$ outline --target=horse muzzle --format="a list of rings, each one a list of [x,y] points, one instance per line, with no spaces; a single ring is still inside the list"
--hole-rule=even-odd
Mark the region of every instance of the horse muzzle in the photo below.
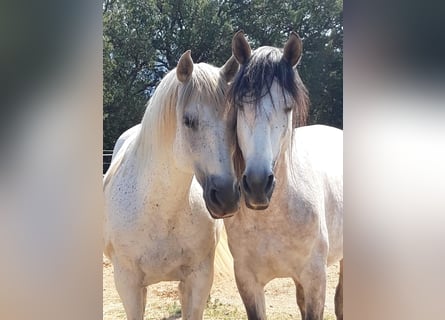
[[[230,179],[226,179],[222,177],[214,176],[210,176],[203,187],[204,189],[204,199],[208,210],[211,216],[216,219],[231,217],[239,209],[240,201],[240,189],[238,183]]]
[[[272,195],[274,190],[275,184],[275,179],[274,175],[272,171],[254,171],[250,170],[245,172],[242,177],[242,182],[241,187],[244,195],[246,206],[251,209],[256,210],[264,210],[268,208],[270,201]]]

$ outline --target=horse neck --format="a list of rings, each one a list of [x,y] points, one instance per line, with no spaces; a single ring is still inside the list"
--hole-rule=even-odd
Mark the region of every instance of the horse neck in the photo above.
[[[291,148],[291,143],[292,139],[290,137],[288,142],[285,143],[278,157],[275,172],[276,182],[277,180],[275,190],[286,190],[289,186],[291,182],[291,178],[292,174],[291,170],[292,166],[290,156],[292,151]],[[286,194],[281,192],[280,192],[280,194]]]
[[[136,146],[137,159],[136,167],[140,168],[137,180],[142,184],[147,184],[147,188],[150,201],[159,201],[168,196],[169,205],[175,206],[180,204],[184,205],[184,201],[188,199],[193,173],[189,173],[179,169],[176,165],[173,150],[173,140],[174,134],[167,134],[163,137],[159,135],[153,135],[152,132],[147,132],[149,128],[145,127],[140,132],[141,136]]]

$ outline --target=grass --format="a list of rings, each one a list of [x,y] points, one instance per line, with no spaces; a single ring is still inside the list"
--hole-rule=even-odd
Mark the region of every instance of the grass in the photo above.
[[[203,320],[246,320],[247,318],[246,313],[244,308],[236,305],[221,302],[218,298],[210,298],[207,303],[204,313]],[[181,307],[178,301],[166,301],[162,304],[160,301],[154,302],[146,301],[148,302],[144,318],[146,320],[175,320],[181,318]],[[299,312],[296,311],[297,315],[286,312],[275,310],[271,311],[270,308],[267,312],[267,316],[268,320],[281,320],[300,319]],[[111,305],[113,306],[108,310],[106,319],[119,320],[126,320],[126,316],[121,303]],[[324,320],[336,320],[334,315],[326,312],[325,310]]]
[[[240,310],[235,306],[221,303],[218,299],[215,299],[208,301],[206,308],[204,312],[204,319],[209,320],[221,320],[225,319],[230,320],[237,320],[246,318],[244,310]]]
[[[241,309],[235,306],[229,304],[225,304],[216,299],[208,301],[204,314],[203,320],[245,320],[247,317],[244,308]],[[181,307],[179,303],[174,302],[157,306],[156,310],[147,310],[144,319],[147,320],[173,320],[181,318]],[[282,312],[268,312],[268,320],[286,320],[295,319],[295,315]],[[126,316],[123,309],[114,311],[112,316],[114,320],[125,320]],[[324,320],[336,320],[335,316],[330,314],[325,313]]]
[[[218,299],[208,302],[206,308],[204,312],[204,320],[236,320],[247,319],[246,313],[244,309],[240,309],[235,306],[228,304],[221,303]],[[296,315],[282,312],[274,312],[272,313],[268,311],[268,315],[267,316],[268,320],[284,320],[295,319],[295,316]],[[324,320],[336,320],[335,316],[330,314],[326,315],[324,315]]]
[[[240,309],[235,306],[221,303],[217,298],[213,301],[209,301],[205,310],[204,315],[204,320],[238,320],[247,319],[246,313],[244,309]],[[269,320],[286,320],[295,319],[295,316],[296,315],[282,312],[274,312],[272,313],[268,311],[267,318]],[[324,314],[324,320],[336,320],[335,316],[328,314],[329,315]]]

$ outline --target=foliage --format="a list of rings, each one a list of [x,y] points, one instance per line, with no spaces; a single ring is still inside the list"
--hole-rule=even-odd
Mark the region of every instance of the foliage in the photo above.
[[[103,26],[104,110],[104,149],[111,149],[118,136],[125,130],[141,120],[147,101],[160,81],[167,71],[174,68],[181,54],[188,49],[192,49],[192,56],[195,62],[206,62],[220,66],[231,56],[230,44],[233,33],[240,29],[244,30],[253,48],[263,45],[283,46],[291,30],[296,30],[303,39],[304,47],[303,59],[299,68],[301,76],[309,90],[311,101],[310,123],[324,123],[342,128],[342,62],[343,50],[342,1],[334,0],[265,1],[261,0],[244,1],[226,0],[104,0]]]

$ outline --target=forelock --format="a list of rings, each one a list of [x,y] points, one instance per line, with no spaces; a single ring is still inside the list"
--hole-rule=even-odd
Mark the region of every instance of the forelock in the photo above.
[[[231,105],[236,108],[241,104],[248,103],[255,105],[255,111],[259,112],[258,106],[261,99],[267,95],[271,95],[271,86],[275,80],[283,91],[283,97],[291,97],[289,103],[298,114],[298,122],[300,125],[304,123],[306,118],[308,101],[306,89],[295,69],[282,59],[282,49],[265,46],[255,50],[247,63],[241,66],[240,70],[234,80],[229,93],[229,97]]]

